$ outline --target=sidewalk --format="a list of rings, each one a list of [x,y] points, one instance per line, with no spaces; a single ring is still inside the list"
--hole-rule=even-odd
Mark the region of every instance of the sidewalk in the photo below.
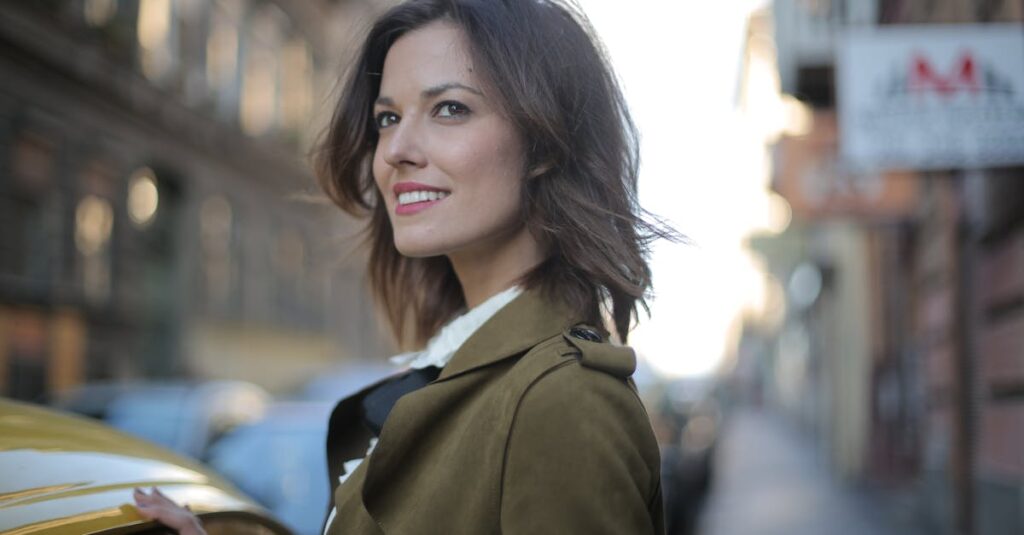
[[[881,504],[878,496],[869,496],[831,475],[811,441],[778,417],[767,412],[741,410],[734,413],[728,421],[719,445],[715,479],[698,531],[700,535],[913,535],[915,531],[905,526],[897,526],[890,511]]]

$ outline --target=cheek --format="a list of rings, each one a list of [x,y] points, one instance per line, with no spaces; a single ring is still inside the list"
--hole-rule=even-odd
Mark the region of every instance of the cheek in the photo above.
[[[471,193],[472,197],[468,207],[468,213],[473,221],[486,228],[506,228],[517,223],[521,213],[522,159],[515,150],[516,144],[511,143],[498,147],[480,147],[479,156],[473,159],[473,165],[464,169],[464,176],[475,178]]]
[[[491,153],[492,157],[485,162],[489,167],[489,176],[493,178],[490,187],[491,191],[496,193],[497,197],[493,201],[497,202],[506,208],[506,212],[513,210],[517,211],[524,179],[523,172],[524,158],[520,148],[521,144],[517,138],[509,137],[502,140]]]
[[[490,135],[482,135],[463,147],[460,160],[463,166],[462,176],[476,177],[479,182],[478,194],[485,194],[490,198],[488,204],[492,204],[496,201],[505,204],[519,199],[518,194],[523,178],[524,157],[521,143],[517,136],[504,132],[486,132]],[[507,198],[511,195],[512,199]]]

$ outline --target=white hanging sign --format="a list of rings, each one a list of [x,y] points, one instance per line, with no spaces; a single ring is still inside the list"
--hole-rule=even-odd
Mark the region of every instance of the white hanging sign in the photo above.
[[[1024,165],[1024,25],[991,24],[985,25],[885,26],[866,29],[851,29],[841,38],[837,54],[837,95],[839,115],[840,153],[843,163],[854,168],[926,170]]]

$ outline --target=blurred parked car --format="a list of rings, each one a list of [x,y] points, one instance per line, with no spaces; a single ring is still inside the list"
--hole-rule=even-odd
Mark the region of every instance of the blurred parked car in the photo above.
[[[291,400],[270,405],[261,419],[236,427],[211,448],[207,459],[213,467],[270,510],[284,523],[301,535],[319,534],[330,501],[325,449],[328,419],[336,402],[385,377],[399,371],[398,367],[382,361],[349,363],[318,373],[294,392]]]
[[[385,377],[399,372],[402,368],[384,361],[378,362],[360,362],[348,363],[319,373],[308,381],[295,393],[294,398],[303,400],[331,402],[336,402]]]
[[[209,447],[221,436],[238,425],[257,420],[262,416],[271,399],[268,393],[259,386],[241,381],[218,380],[197,382],[162,382],[95,383],[81,386],[59,396],[54,404],[58,408],[97,418],[118,429],[200,460],[205,460]]]
[[[185,503],[197,514],[211,535],[231,533],[265,535],[288,535],[290,531],[224,480],[198,463],[85,418],[60,413],[38,406],[0,399],[0,532],[24,534],[121,534],[125,533],[166,534],[169,530],[141,517],[133,506],[132,488],[158,485],[163,492],[179,503]]]
[[[334,403],[290,401],[277,403],[269,407],[262,420],[237,427],[213,446],[209,458],[210,465],[271,511],[281,521],[296,533],[302,535],[314,535],[320,532],[330,498],[325,449],[328,420]]]

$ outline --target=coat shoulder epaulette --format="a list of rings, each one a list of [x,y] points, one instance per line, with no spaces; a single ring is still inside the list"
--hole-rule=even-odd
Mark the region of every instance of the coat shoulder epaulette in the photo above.
[[[604,372],[624,379],[629,377],[635,372],[637,363],[634,351],[628,347],[614,345],[601,336],[597,330],[583,325],[577,325],[563,332],[562,337],[576,350],[572,353],[579,361],[582,366]]]

